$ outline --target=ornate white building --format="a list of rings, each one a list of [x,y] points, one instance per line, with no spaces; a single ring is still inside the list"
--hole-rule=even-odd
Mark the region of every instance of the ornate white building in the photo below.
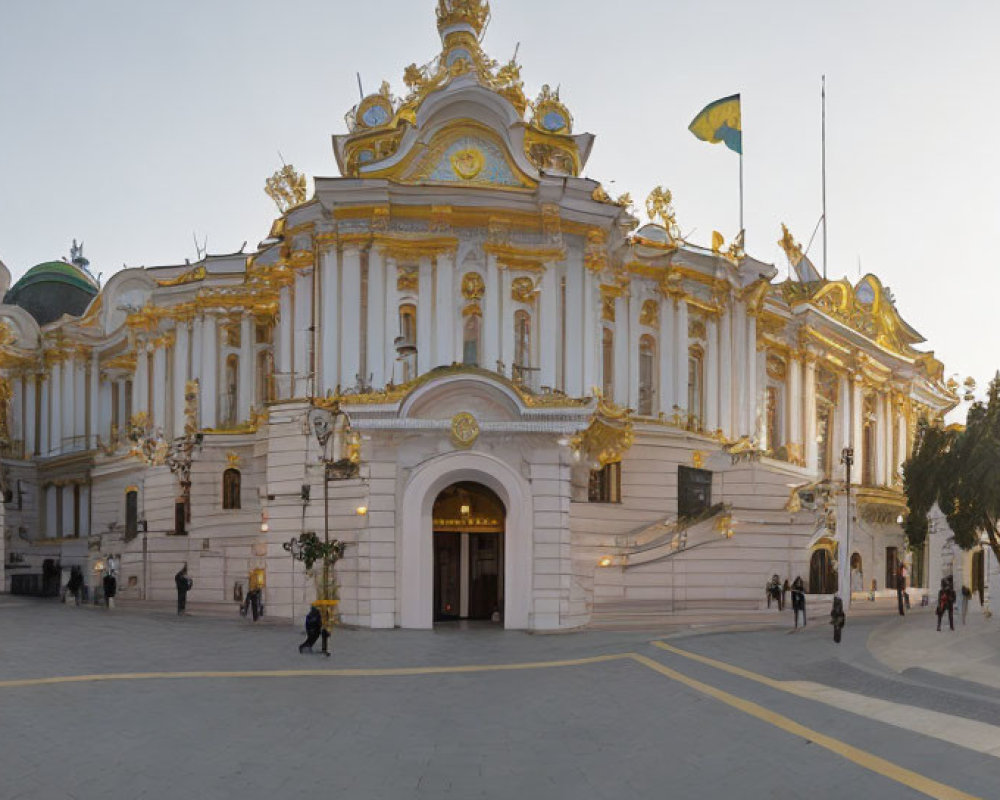
[[[516,63],[497,65],[480,48],[490,11],[486,0],[438,0],[442,53],[427,66],[407,68],[403,98],[385,85],[349,112],[346,133],[332,139],[341,177],[316,179],[311,199],[300,176],[286,168],[267,184],[283,213],[255,252],[207,257],[195,264],[121,270],[98,293],[78,247],[72,263],[40,265],[35,281],[93,286],[85,306],[40,309],[27,302],[22,278],[0,306],[0,354],[6,411],[3,452],[5,586],[29,592],[76,563],[92,583],[109,555],[116,557],[122,596],[170,601],[180,563],[188,562],[196,602],[232,603],[253,575],[265,584],[268,614],[292,617],[304,613],[313,585],[281,545],[307,531],[324,534],[324,464],[308,418],[313,406],[340,410],[329,500],[328,531],[349,544],[337,568],[343,621],[371,627],[428,627],[442,618],[494,618],[513,628],[568,628],[618,616],[700,607],[757,607],[769,576],[804,577],[815,592],[833,592],[838,559],[851,552],[856,589],[884,586],[903,550],[899,472],[919,417],[938,418],[957,402],[932,354],[914,349],[923,339],[900,318],[891,295],[873,275],[859,281],[775,281],[778,271],[715,237],[711,248],[681,240],[668,191],[654,191],[646,209],[655,222],[638,229],[627,198],[612,200],[597,182],[581,177],[595,137],[575,132],[572,114],[548,86],[529,102]],[[849,545],[841,451],[855,452]],[[807,262],[787,233],[782,245],[804,277]],[[927,556],[915,554],[917,578]]]

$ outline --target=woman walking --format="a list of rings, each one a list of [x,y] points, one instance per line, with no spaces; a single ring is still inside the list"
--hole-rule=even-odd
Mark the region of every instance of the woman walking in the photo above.
[[[798,629],[798,619],[800,610],[802,615],[802,626],[806,627],[806,605],[805,598],[804,583],[801,576],[797,576],[792,585],[792,607],[795,619],[795,628]]]

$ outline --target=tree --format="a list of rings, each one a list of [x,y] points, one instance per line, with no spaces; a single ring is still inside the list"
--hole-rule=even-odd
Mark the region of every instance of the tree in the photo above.
[[[921,422],[912,456],[904,465],[904,488],[910,511],[903,528],[912,547],[922,545],[927,535],[929,512],[935,501],[946,517],[957,544],[966,551],[979,544],[981,533],[986,534],[994,554],[1000,559],[1000,403],[1000,371],[990,384],[987,401],[974,403],[969,410],[965,429],[948,428]]]

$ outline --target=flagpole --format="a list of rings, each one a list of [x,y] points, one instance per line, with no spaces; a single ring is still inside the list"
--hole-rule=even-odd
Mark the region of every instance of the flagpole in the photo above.
[[[823,279],[827,280],[827,202],[826,179],[827,174],[826,163],[826,106],[825,75],[822,75],[822,82],[822,197],[823,239]]]
[[[742,136],[739,159],[739,180],[740,202],[740,231],[744,233],[743,249],[745,253],[746,247],[744,221],[744,185],[743,162],[743,155]]]

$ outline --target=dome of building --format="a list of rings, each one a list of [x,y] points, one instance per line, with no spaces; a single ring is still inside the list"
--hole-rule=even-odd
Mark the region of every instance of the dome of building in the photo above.
[[[23,275],[5,295],[3,303],[21,307],[33,316],[40,326],[55,321],[64,315],[81,316],[100,289],[95,280],[80,266],[62,261],[51,261],[34,266]]]

